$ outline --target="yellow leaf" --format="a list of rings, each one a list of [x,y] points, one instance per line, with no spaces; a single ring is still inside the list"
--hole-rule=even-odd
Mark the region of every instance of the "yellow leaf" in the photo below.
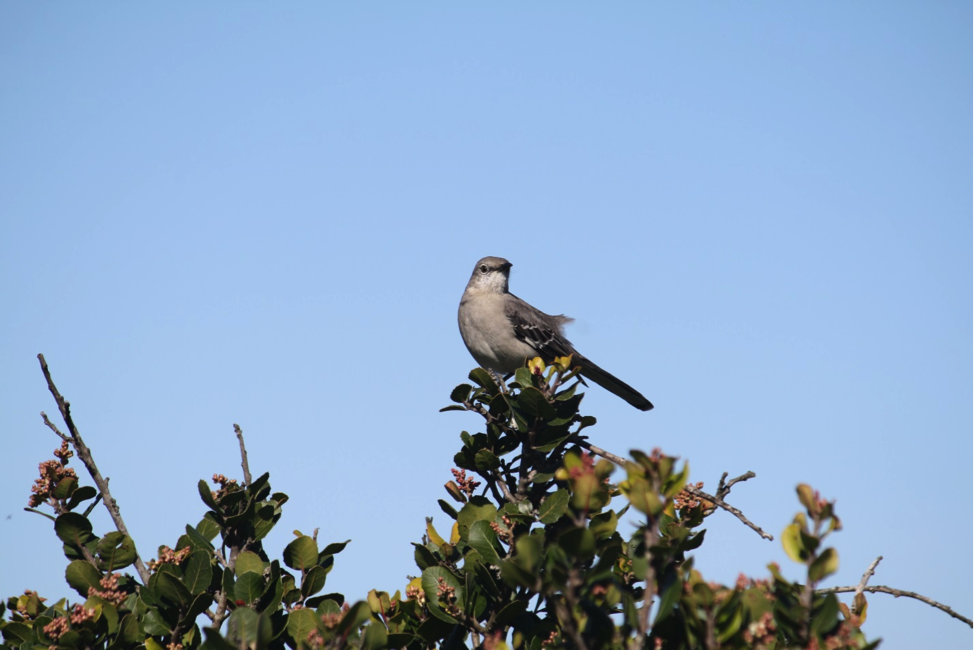
[[[431,542],[433,542],[436,546],[441,547],[447,544],[437,532],[433,526],[432,522],[432,518],[427,518],[427,535]]]
[[[797,523],[792,523],[785,528],[782,534],[782,544],[788,556],[794,561],[800,563],[804,563],[809,555],[804,547],[801,537],[801,528]]]
[[[535,357],[529,361],[527,365],[532,375],[542,375],[545,369],[545,365],[540,357]]]

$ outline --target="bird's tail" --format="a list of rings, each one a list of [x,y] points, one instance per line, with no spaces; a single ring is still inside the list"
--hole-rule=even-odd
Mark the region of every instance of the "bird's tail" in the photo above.
[[[573,363],[581,367],[581,375],[591,380],[624,400],[639,410],[646,411],[653,409],[653,404],[635,389],[603,369],[585,357],[577,353],[573,358]]]

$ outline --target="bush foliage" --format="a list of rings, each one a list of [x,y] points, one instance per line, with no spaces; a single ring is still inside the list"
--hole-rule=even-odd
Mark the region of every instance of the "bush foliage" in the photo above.
[[[872,648],[860,629],[866,614],[865,595],[857,593],[851,609],[833,594],[816,592],[818,584],[838,569],[838,553],[823,542],[841,527],[831,505],[805,484],[797,489],[801,510],[781,536],[789,557],[805,567],[804,583],[789,582],[772,563],[767,579],[741,579],[729,586],[706,581],[695,568],[691,553],[705,542],[704,523],[730,486],[709,501],[697,486],[688,485],[689,465],[658,451],[632,451],[628,460],[612,463],[580,433],[595,424],[595,417],[579,415],[582,396],[566,358],[546,367],[537,359],[504,384],[480,368],[470,372],[471,383],[455,387],[449,409],[479,414],[484,431],[465,433],[440,508],[452,521],[452,528],[437,530],[428,518],[423,538],[413,546],[417,575],[394,594],[373,590],[356,602],[326,591],[327,576],[348,542],[326,543],[300,533],[279,553],[265,549],[262,541],[281,518],[288,495],[273,491],[268,474],[250,479],[244,451],[245,480],[239,482],[216,474],[213,486],[201,480],[197,489],[205,509],[145,566],[124,529],[96,534],[88,517],[102,497],[97,488],[82,484],[68,464],[74,448],[85,459],[66,403],[50,384],[70,430],[54,460],[43,463],[28,508],[51,518],[67,559],[65,579],[79,598],[51,603],[30,591],[0,604],[2,650],[193,650],[361,648],[613,649],[744,648]],[[624,515],[638,526],[619,526]]]

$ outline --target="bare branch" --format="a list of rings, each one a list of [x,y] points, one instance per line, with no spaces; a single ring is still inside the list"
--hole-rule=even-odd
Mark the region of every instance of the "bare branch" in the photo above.
[[[57,435],[63,440],[69,442],[71,441],[71,438],[60,431],[55,424],[51,422],[45,412],[41,410],[40,414],[45,425],[47,426]]]
[[[96,465],[90,450],[81,437],[70,413],[70,404],[60,393],[55,385],[43,354],[38,354],[38,358],[49,389],[56,402],[69,433],[67,437],[63,434],[42,414],[46,424],[63,439],[69,440],[101,493],[105,505],[118,531],[125,535],[130,537],[121,515],[120,510],[115,499],[111,496],[108,485],[108,480],[102,476]],[[149,572],[136,550],[135,565],[143,584],[147,584],[150,576]]]
[[[514,496],[511,492],[508,486],[497,469],[494,469],[492,473],[494,480],[499,487],[504,496],[505,500],[515,504],[521,500]]]
[[[235,433],[238,439],[242,461],[241,465],[243,470],[245,484],[249,487],[252,481],[252,477],[250,472],[247,453],[244,442],[242,430],[238,424],[234,423],[233,425]]]
[[[884,593],[892,595],[895,597],[906,597],[915,599],[925,603],[942,611],[954,618],[964,622],[969,626],[974,627],[974,621],[956,612],[949,607],[925,596],[914,592],[901,590],[885,586],[867,586],[862,588],[862,592],[879,593]],[[815,594],[844,593],[856,592],[861,586],[857,585],[855,586],[834,587],[815,590]]]
[[[745,481],[756,476],[753,472],[749,471],[744,474],[731,480],[730,482],[725,484],[727,473],[723,474],[718,487],[718,493],[720,497],[710,495],[696,488],[689,486],[685,488],[691,494],[712,503],[730,513],[766,540],[773,541],[774,537],[753,523],[738,509],[724,501],[723,497],[730,492],[731,487],[738,482]],[[572,437],[572,440],[584,448],[599,456],[607,459],[623,467],[627,461],[621,457],[596,446],[577,435]]]
[[[855,592],[855,598],[861,595],[863,590],[866,586],[871,576],[875,575],[875,569],[882,560],[883,556],[878,556],[869,566],[863,575],[859,583]],[[852,612],[854,614],[859,614],[854,601]]]
[[[725,483],[728,473],[724,472],[720,480],[718,488],[717,495],[719,498],[723,499],[730,493],[731,489],[736,483],[746,481],[757,476],[753,471],[749,471]]]
[[[621,467],[625,467],[626,459],[598,447],[589,442],[579,435],[576,434],[571,437],[571,440],[587,450],[616,464]]]
[[[699,498],[710,502],[733,515],[763,538],[769,541],[773,541],[774,537],[749,520],[740,510],[722,500],[692,486],[688,486],[684,489],[691,494]],[[714,509],[712,509],[707,514],[711,514]]]

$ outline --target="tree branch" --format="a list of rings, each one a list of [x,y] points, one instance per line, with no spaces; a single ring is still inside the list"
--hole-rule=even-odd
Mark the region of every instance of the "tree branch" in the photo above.
[[[753,472],[749,471],[725,484],[727,473],[723,474],[718,487],[718,496],[710,495],[692,486],[686,486],[686,490],[695,496],[710,502],[733,515],[766,540],[773,541],[774,537],[753,523],[738,509],[725,502],[722,498],[729,493],[732,486],[738,482],[745,481],[756,476]],[[576,434],[571,439],[584,448],[599,456],[607,459],[623,467],[627,461],[621,457],[596,446]]]
[[[234,423],[233,425],[236,436],[239,442],[240,450],[242,461],[242,466],[245,484],[249,487],[252,481],[252,477],[250,472],[247,453],[245,446],[242,430],[238,424]]]
[[[863,575],[856,589],[854,598],[860,596],[863,590],[866,586],[871,576],[875,575],[875,569],[882,560],[883,556],[878,556],[869,566]],[[856,607],[855,600],[852,609],[852,614],[857,614],[859,613]]]
[[[974,627],[974,621],[956,612],[949,607],[932,599],[915,592],[901,590],[885,586],[866,586],[862,588],[863,592],[891,594],[895,597],[906,597],[915,599],[925,603],[942,611],[954,618],[964,622],[969,626]],[[855,586],[834,587],[814,590],[816,594],[842,593],[856,592],[861,586],[857,585]]]
[[[131,538],[124,523],[116,500],[111,496],[108,485],[108,480],[103,477],[97,467],[90,450],[81,437],[70,413],[70,404],[60,393],[55,385],[43,354],[38,354],[38,358],[49,389],[55,400],[69,433],[68,437],[58,431],[42,412],[42,416],[48,426],[64,439],[69,440],[75,449],[79,458],[85,466],[102,495],[104,503],[118,531],[127,537]],[[150,574],[136,550],[135,566],[144,585],[148,583]]]

